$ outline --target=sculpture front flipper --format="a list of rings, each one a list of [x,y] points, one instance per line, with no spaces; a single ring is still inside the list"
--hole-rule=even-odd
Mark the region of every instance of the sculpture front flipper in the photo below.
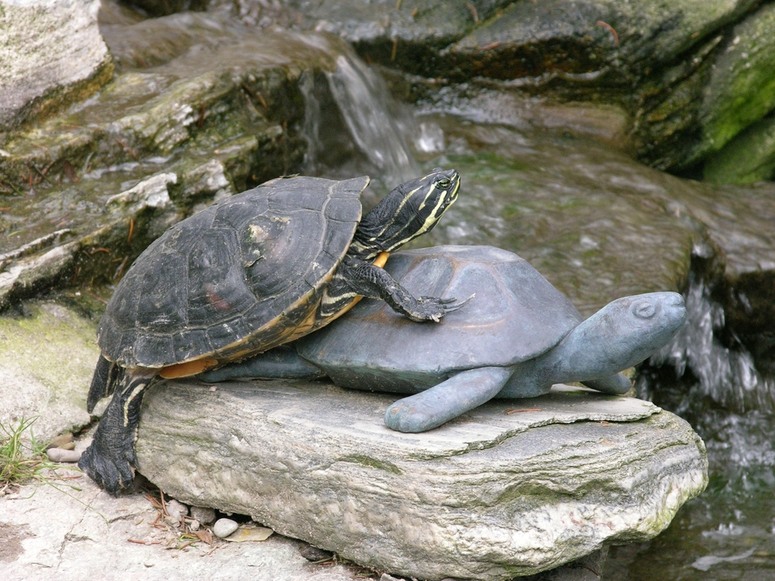
[[[443,424],[487,402],[498,394],[511,376],[512,372],[511,368],[495,367],[487,367],[462,371],[445,381],[414,395],[401,399],[389,406],[385,414],[385,422],[388,427],[397,431],[414,433],[427,431]]]

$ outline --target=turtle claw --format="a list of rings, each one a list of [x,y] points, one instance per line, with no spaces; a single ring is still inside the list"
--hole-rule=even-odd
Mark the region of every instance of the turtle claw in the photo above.
[[[416,307],[415,312],[406,315],[411,319],[418,322],[429,321],[438,323],[448,313],[458,310],[471,300],[476,295],[474,294],[462,301],[459,301],[455,298],[444,298],[423,296],[416,300]]]
[[[423,322],[430,321],[438,323],[448,311],[449,302],[454,302],[455,299],[444,299],[436,297],[422,296],[414,300],[413,308],[405,313],[408,318],[416,322]]]
[[[79,468],[83,471],[102,488],[113,496],[117,496],[121,492],[131,487],[134,480],[134,452],[131,446],[126,450],[112,450],[108,452],[102,444],[96,440],[83,454],[78,463]]]
[[[467,298],[461,301],[457,301],[457,299],[444,299],[445,303],[445,313],[447,313],[455,311],[466,305],[468,303],[477,295],[474,293]]]

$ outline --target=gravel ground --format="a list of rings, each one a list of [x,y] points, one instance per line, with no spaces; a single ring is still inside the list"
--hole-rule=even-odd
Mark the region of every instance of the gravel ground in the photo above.
[[[115,498],[102,491],[73,465],[62,464],[57,470],[43,473],[40,479],[6,491],[0,498],[0,568],[4,581],[115,579],[173,580],[186,578],[271,581],[348,581],[381,577],[358,567],[336,563],[330,559],[311,563],[301,553],[310,551],[309,545],[274,534],[265,540],[228,541],[212,536],[211,526],[197,526],[188,519],[181,522],[168,514],[176,512],[161,506],[159,491],[151,489]],[[242,522],[236,534],[241,538],[263,538],[265,532],[252,523]],[[77,450],[86,446],[85,440],[78,443]]]

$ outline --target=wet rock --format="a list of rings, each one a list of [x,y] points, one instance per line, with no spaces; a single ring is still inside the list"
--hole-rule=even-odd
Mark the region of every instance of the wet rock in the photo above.
[[[691,0],[655,5],[637,5],[608,0],[554,0],[547,2],[493,2],[445,3],[432,0],[404,3],[381,0],[377,17],[372,4],[325,1],[291,3],[308,19],[308,25],[343,36],[368,60],[430,79],[428,84],[416,83],[412,92],[427,101],[445,101],[453,92],[475,93],[496,88],[502,95],[519,94],[541,99],[584,102],[591,108],[600,103],[622,106],[631,116],[630,134],[639,157],[659,169],[684,170],[703,163],[716,181],[752,182],[751,172],[735,172],[731,162],[725,171],[716,170],[714,160],[706,158],[774,109],[770,76],[772,57],[772,8],[766,5],[757,10],[758,0],[699,2]],[[745,147],[766,161],[753,175],[772,177],[771,146],[760,134],[756,142],[741,140],[734,147]],[[453,82],[440,97],[438,78]],[[548,111],[535,109],[532,114],[544,117]]]
[[[440,0],[422,0],[404,3],[391,0],[378,0],[370,3],[326,0],[315,3],[295,0],[286,4],[297,9],[307,20],[309,25],[317,29],[337,34],[385,62],[395,62],[397,58],[404,59],[411,50],[417,50],[415,66],[423,66],[423,57],[428,55],[428,50],[447,45],[460,38],[481,19],[486,18],[498,7],[510,3],[506,1],[486,2],[472,2],[467,6],[461,3],[451,3]]]
[[[112,71],[112,61],[99,30],[96,16],[100,4],[98,0],[54,3],[43,1],[5,3],[0,12],[0,27],[4,32],[0,53],[0,128],[16,125],[39,114],[50,112],[90,95],[110,78]]]
[[[212,531],[214,535],[220,538],[226,538],[233,534],[239,527],[237,522],[228,518],[220,518],[212,525]]]
[[[766,5],[731,30],[731,40],[719,56],[708,84],[702,106],[701,117],[706,148],[717,152],[746,126],[761,119],[775,107],[775,94],[772,76],[767,72],[775,61],[775,39],[770,33],[775,23],[775,6]]]
[[[632,5],[610,0],[551,0],[537,4],[513,2],[448,49],[450,54],[469,60],[474,74],[484,74],[489,77],[508,79],[548,76],[539,82],[550,82],[552,77],[559,81],[584,83],[593,80],[603,84],[626,84],[636,77],[665,65],[703,41],[725,24],[741,16],[753,1],[703,3],[704,10],[692,9],[692,2],[677,2],[666,5]],[[586,79],[575,75],[590,75]]]
[[[721,151],[712,155],[704,162],[704,178],[708,181],[719,184],[750,184],[772,179],[775,174],[775,119],[768,117],[752,124],[727,143]]]
[[[771,33],[775,22],[775,6],[767,5],[732,30],[731,40],[716,62],[704,94],[701,113],[703,132],[701,150],[705,153],[720,152],[705,161],[705,176],[716,183],[746,183],[773,178],[775,174],[775,141],[772,137],[773,121],[766,118],[775,107],[775,85],[770,72],[775,61],[775,39]]]
[[[649,6],[584,0],[569,2],[559,0],[536,4],[515,2],[444,51],[466,77],[477,75],[519,82],[526,92],[577,100],[623,104],[633,116],[632,130],[639,157],[661,169],[685,169],[707,154],[718,135],[722,119],[735,119],[722,111],[741,107],[725,96],[750,95],[750,100],[764,103],[767,99],[754,84],[744,87],[728,79],[738,71],[765,84],[769,78],[766,44],[752,40],[762,57],[758,62],[743,51],[732,51],[723,38],[733,23],[746,19],[754,30],[770,30],[761,15],[747,16],[756,1],[703,3],[700,10],[691,1]],[[733,123],[745,126],[760,118],[762,112],[755,107]],[[698,125],[704,135],[697,139]]]
[[[384,409],[396,396],[345,391],[322,383],[263,382],[220,385],[216,392],[198,383],[172,382],[160,385],[146,394],[137,450],[140,472],[166,491],[187,502],[251,516],[280,533],[300,539],[377,570],[431,580],[449,577],[495,580],[540,572],[592,553],[605,544],[648,540],[664,529],[684,502],[701,492],[708,480],[704,444],[684,421],[646,402],[629,398],[603,397],[568,388],[534,400],[492,402],[437,430],[421,434],[400,434],[383,427]]]
[[[627,155],[591,140],[541,131],[456,123],[441,119],[446,137],[461,153],[445,158],[464,176],[460,197],[446,218],[427,236],[429,244],[489,244],[512,250],[524,257],[573,300],[587,316],[615,297],[656,289],[685,291],[699,249],[706,248],[716,265],[712,292],[721,305],[729,332],[744,339],[757,355],[757,365],[766,366],[772,338],[767,339],[775,312],[771,295],[775,269],[772,251],[775,235],[769,224],[775,223],[775,184],[765,183],[747,187],[720,187],[675,177],[640,164]],[[719,327],[715,330],[723,344],[728,332]]]
[[[587,317],[608,302],[624,295],[657,290],[680,290],[680,282],[688,276],[693,241],[701,234],[697,224],[687,218],[689,203],[679,204],[681,193],[695,191],[692,184],[655,171],[632,160],[626,155],[586,140],[550,136],[538,131],[519,132],[470,126],[446,126],[451,140],[461,135],[476,148],[475,152],[454,157],[452,162],[463,177],[462,193],[449,215],[427,236],[430,244],[488,244],[513,250],[522,256],[572,299]]]
[[[338,41],[317,35],[263,31],[259,38],[247,29],[214,16],[184,14],[153,20],[154,31],[170,30],[172,38],[185,37],[151,68],[120,68],[114,80],[97,95],[76,107],[8,136],[0,155],[0,193],[4,194],[0,246],[0,308],[49,288],[109,282],[121,275],[125,266],[171,223],[199,206],[276,176],[291,173],[302,162],[304,142],[298,132],[304,113],[299,79],[305,71],[331,69],[340,50]],[[123,35],[119,49],[127,52],[147,39],[142,26],[124,22],[105,26],[106,35]],[[159,200],[152,200],[133,188],[146,186],[149,179],[158,187]],[[120,193],[125,198],[140,193],[140,204],[109,204]],[[188,38],[199,31],[210,41],[197,45]]]
[[[171,172],[151,176],[127,190],[106,199],[98,224],[84,222],[79,226],[85,233],[75,239],[76,232],[68,229],[59,231],[60,235],[46,235],[0,256],[0,310],[19,299],[32,296],[55,284],[63,288],[67,279],[79,274],[88,280],[88,273],[94,269],[99,270],[100,260],[109,257],[108,262],[124,253],[132,254],[126,245],[149,238],[155,238],[179,218],[178,210],[170,203],[168,186],[177,182],[177,176]]]

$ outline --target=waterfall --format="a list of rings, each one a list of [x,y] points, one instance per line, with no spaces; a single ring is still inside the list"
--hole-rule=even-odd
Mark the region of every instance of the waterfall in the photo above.
[[[336,68],[322,75],[307,74],[302,80],[301,87],[306,106],[303,132],[308,142],[305,171],[315,174],[330,172],[341,168],[352,173],[368,173],[390,187],[420,174],[421,170],[415,161],[406,135],[411,135],[413,126],[409,113],[391,98],[385,82],[347,47],[337,46]]]

